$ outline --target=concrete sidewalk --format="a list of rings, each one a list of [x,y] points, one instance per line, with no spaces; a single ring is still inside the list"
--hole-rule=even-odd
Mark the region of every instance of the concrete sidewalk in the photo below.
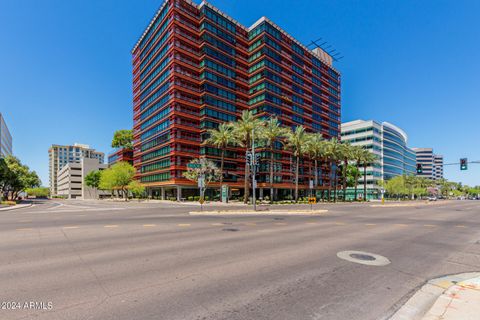
[[[452,286],[448,289],[440,296],[432,307],[421,320],[476,320],[480,319],[480,277],[476,277],[468,280],[463,281]]]
[[[0,211],[9,211],[24,208],[32,206],[32,203],[27,203],[25,204],[19,204],[12,206],[0,207]]]

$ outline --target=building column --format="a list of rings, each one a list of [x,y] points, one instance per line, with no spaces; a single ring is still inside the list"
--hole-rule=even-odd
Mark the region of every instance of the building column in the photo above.
[[[177,186],[177,201],[180,202],[182,197],[182,188],[179,186]]]
[[[161,200],[165,200],[165,188],[163,187],[160,188],[161,192]]]
[[[152,199],[152,197],[153,189],[152,188],[148,188],[148,199]]]
[[[264,194],[263,193],[264,189],[262,188],[260,188],[259,191],[259,199],[262,200],[263,200]]]

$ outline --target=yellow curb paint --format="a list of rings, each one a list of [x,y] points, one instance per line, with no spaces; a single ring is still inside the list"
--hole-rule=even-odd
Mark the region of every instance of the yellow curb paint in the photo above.
[[[16,231],[30,231],[34,229],[31,228],[20,228],[16,229]]]
[[[188,227],[192,225],[190,224],[179,224],[176,226],[183,227]]]
[[[118,225],[105,225],[104,228],[114,228],[118,227]]]
[[[424,227],[436,227],[436,225],[426,224],[425,223]]]
[[[78,226],[67,226],[63,227],[63,229],[76,229],[80,227]]]
[[[143,227],[154,227],[157,225],[153,224],[144,224]]]

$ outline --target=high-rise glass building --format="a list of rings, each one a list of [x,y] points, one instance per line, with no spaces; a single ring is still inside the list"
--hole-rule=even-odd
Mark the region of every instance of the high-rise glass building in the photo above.
[[[278,117],[283,125],[291,127],[302,125],[310,132],[319,132],[327,139],[340,136],[340,74],[332,65],[332,57],[319,48],[310,50],[264,16],[250,27],[244,26],[206,2],[199,5],[186,0],[167,0],[161,6],[133,49],[134,166],[137,170],[137,177],[146,186],[152,196],[166,195],[179,197],[193,191],[194,183],[185,179],[182,175],[190,159],[204,156],[219,162],[220,150],[205,143],[208,129],[217,127],[222,122],[236,121],[243,110],[251,110],[260,118]],[[226,181],[234,192],[243,193],[244,151],[234,147],[227,147],[225,161]],[[294,185],[291,156],[277,145],[275,152],[275,188],[281,193],[291,189]],[[260,165],[258,181],[261,196],[264,188],[269,189],[268,164],[267,160]],[[299,180],[301,189],[308,189],[308,180],[302,169]],[[328,169],[324,168],[322,177],[325,187],[329,182]],[[268,158],[268,150],[260,150],[263,157]]]
[[[417,176],[432,180],[438,180],[443,179],[443,156],[434,154],[433,148],[413,148],[416,154],[416,161],[417,165],[421,165],[422,171],[421,173],[417,173]]]
[[[51,195],[58,195],[58,179],[57,181],[58,172],[65,166],[70,163],[80,163],[85,158],[97,160],[99,164],[104,164],[104,153],[99,152],[87,145],[75,143],[74,145],[53,145],[48,149],[49,157],[49,180]]]
[[[12,137],[7,126],[4,118],[2,114],[0,112],[0,157],[5,157],[12,154]]]
[[[367,199],[374,199],[380,197],[380,188],[378,181],[383,180],[387,180],[400,175],[414,175],[416,168],[415,152],[407,146],[408,138],[406,133],[398,127],[390,123],[386,122],[381,123],[371,120],[367,121],[363,120],[357,120],[349,122],[343,123],[341,129],[342,142],[347,142],[353,145],[360,146],[368,150],[377,156],[377,161],[367,168]],[[364,181],[363,176],[359,181],[358,194],[363,197]],[[353,194],[350,188],[346,196],[351,198]]]

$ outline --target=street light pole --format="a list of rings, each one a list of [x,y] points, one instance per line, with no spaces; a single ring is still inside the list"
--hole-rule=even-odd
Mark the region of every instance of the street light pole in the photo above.
[[[255,147],[254,142],[255,144],[254,135],[254,129],[252,129],[252,150],[251,154],[252,154],[251,158],[252,176],[252,194],[253,208],[255,212],[256,210],[256,195],[255,188],[256,182],[255,178],[256,164]]]

